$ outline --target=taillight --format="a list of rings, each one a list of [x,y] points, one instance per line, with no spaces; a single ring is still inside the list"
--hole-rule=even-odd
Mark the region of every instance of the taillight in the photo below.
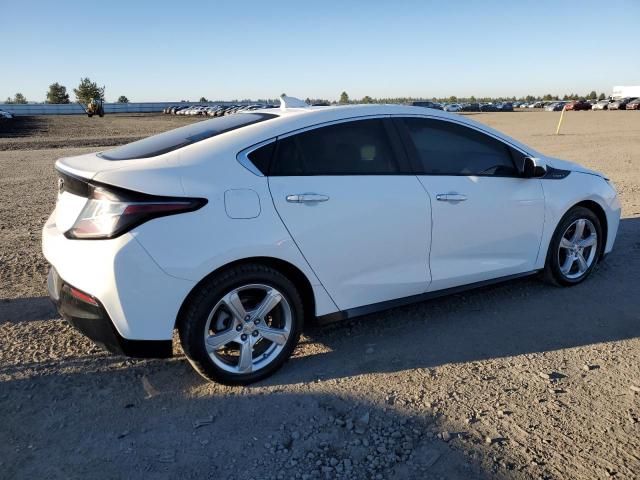
[[[65,237],[73,239],[107,239],[116,237],[149,220],[160,217],[197,210],[207,203],[206,199],[174,197],[164,197],[145,194],[100,184],[89,184],[89,193],[87,201],[71,229],[65,232]]]
[[[95,306],[99,306],[99,305],[96,299],[89,295],[73,287],[69,287],[70,292],[73,297],[78,300],[85,303]]]

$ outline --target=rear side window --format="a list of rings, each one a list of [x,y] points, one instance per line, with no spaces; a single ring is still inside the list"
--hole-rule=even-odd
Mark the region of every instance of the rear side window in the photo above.
[[[215,136],[227,132],[273,118],[277,115],[262,113],[244,113],[211,119],[169,131],[106,151],[99,154],[103,158],[109,160],[126,160],[146,158],[158,156]]]
[[[248,154],[248,157],[252,164],[264,175],[268,175],[270,165],[273,154],[275,150],[276,143],[277,142],[273,141],[257,149]]]
[[[515,167],[511,149],[504,143],[478,131],[455,123],[437,120],[416,118],[405,118],[404,121],[420,162],[421,173],[431,175],[495,176],[518,176],[518,171]]]
[[[330,175],[371,175],[394,174],[399,171],[393,148],[383,121],[379,119],[370,119],[342,123],[319,128],[291,136],[278,140],[270,175],[277,176]]]

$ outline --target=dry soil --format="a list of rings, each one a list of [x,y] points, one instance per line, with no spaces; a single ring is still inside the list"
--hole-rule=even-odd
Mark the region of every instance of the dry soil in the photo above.
[[[187,364],[176,343],[171,360],[134,360],[107,355],[58,318],[45,296],[46,263],[40,251],[40,230],[55,201],[54,159],[144,137],[194,120],[167,116],[34,117],[0,125],[0,478],[308,479],[321,478],[471,479],[476,478],[523,479],[640,479],[640,112],[567,112],[561,136],[554,135],[559,112],[476,113],[473,118],[502,130],[545,153],[575,161],[604,172],[616,185],[624,208],[615,250],[587,282],[571,289],[554,288],[530,278],[377,314],[331,327],[309,327],[292,360],[272,378],[244,389],[204,382]]]

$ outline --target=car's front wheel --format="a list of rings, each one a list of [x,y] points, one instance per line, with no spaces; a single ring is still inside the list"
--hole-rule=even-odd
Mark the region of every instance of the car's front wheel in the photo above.
[[[205,378],[227,384],[248,384],[264,378],[275,372],[289,358],[297,343],[303,326],[303,307],[301,298],[292,282],[278,271],[264,265],[252,264],[234,267],[206,281],[191,297],[178,325],[182,347],[191,364]]]
[[[553,283],[565,286],[570,286],[580,283],[588,277],[596,266],[604,240],[602,233],[602,227],[598,218],[591,210],[583,207],[574,207],[563,217],[555,231],[550,244],[545,269],[545,277]]]

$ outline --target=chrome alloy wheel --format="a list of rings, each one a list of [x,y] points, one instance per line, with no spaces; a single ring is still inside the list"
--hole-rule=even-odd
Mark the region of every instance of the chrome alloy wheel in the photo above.
[[[598,249],[598,236],[597,231],[593,223],[587,219],[582,218],[574,221],[565,231],[560,242],[558,252],[558,263],[561,272],[567,279],[575,279],[581,277],[591,266],[595,261]]]
[[[263,284],[249,284],[234,289],[228,293],[214,306],[207,319],[205,326],[204,339],[207,352],[214,363],[219,367],[231,373],[245,374],[262,369],[276,359],[285,346],[292,328],[292,310],[284,295],[274,288]]]

